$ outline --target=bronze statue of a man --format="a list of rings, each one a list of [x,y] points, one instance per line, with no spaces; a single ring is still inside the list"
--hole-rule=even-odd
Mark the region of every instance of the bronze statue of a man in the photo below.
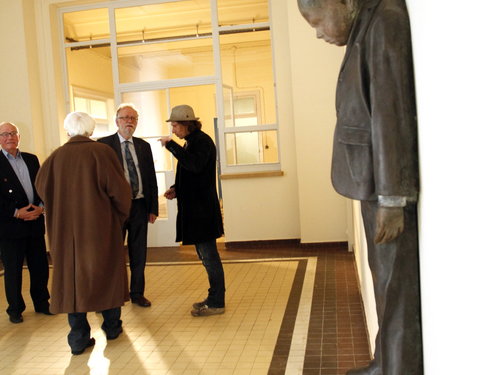
[[[338,78],[336,98],[337,122],[335,131],[332,168],[332,182],[337,192],[349,198],[360,200],[368,246],[368,259],[373,278],[379,329],[376,339],[374,358],[367,367],[348,371],[348,375],[422,375],[423,371],[420,314],[417,214],[416,204],[419,190],[416,111],[409,17],[404,0],[297,0],[301,14],[316,31],[318,37],[329,43],[347,47]]]

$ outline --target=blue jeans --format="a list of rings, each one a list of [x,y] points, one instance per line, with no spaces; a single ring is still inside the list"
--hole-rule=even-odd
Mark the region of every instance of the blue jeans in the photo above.
[[[72,350],[81,350],[86,346],[90,338],[90,326],[87,319],[87,313],[68,313],[68,321],[71,329],[67,338],[70,346]],[[122,320],[120,320],[121,312],[121,308],[119,307],[114,308],[102,311],[104,321],[101,327],[107,335],[116,335],[122,328]]]
[[[198,256],[205,268],[207,272],[210,287],[208,291],[208,297],[206,303],[209,307],[222,308],[225,306],[225,289],[224,272],[222,264],[216,245],[216,240],[215,239],[204,242],[194,244],[195,245]]]

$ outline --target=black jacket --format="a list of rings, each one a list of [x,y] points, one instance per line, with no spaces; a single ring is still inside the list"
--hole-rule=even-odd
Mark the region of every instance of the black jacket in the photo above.
[[[31,221],[25,221],[14,218],[15,210],[26,206],[29,204],[28,198],[16,174],[5,155],[0,150],[0,239],[10,239],[25,238],[31,236],[43,236],[45,232],[44,219],[42,214],[38,219]],[[21,155],[27,166],[34,193],[34,200],[33,204],[37,206],[42,202],[36,191],[34,182],[40,166],[37,156],[22,151]]]
[[[199,129],[186,136],[186,147],[182,147],[174,141],[167,142],[166,147],[175,156],[178,161],[174,187],[176,192],[178,208],[176,241],[185,244],[192,244],[215,239],[223,235],[223,227],[220,207],[216,187],[216,148],[211,138]]]
[[[140,138],[132,137],[133,142],[137,156],[139,165],[143,188],[143,193],[146,203],[148,213],[158,216],[158,190],[154,164],[151,148],[149,143]],[[117,133],[97,140],[100,142],[106,144],[113,148],[117,155],[123,168],[123,159],[121,149],[120,141]]]

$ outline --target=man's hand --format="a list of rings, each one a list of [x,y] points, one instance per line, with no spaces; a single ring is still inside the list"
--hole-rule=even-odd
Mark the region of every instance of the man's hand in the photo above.
[[[149,216],[148,220],[151,224],[155,223],[157,216],[157,215],[150,213]]]
[[[165,197],[170,200],[176,198],[176,193],[175,188],[171,187],[173,188],[169,188],[164,194],[164,198]]]
[[[25,221],[29,221],[36,220],[43,212],[43,207],[38,206],[31,204],[28,205],[17,210],[17,219],[20,219]]]
[[[398,237],[402,233],[404,229],[404,216],[403,207],[380,207],[377,212],[376,219],[376,232],[374,240],[376,244],[383,244],[391,241]]]
[[[169,136],[164,136],[157,140],[160,141],[163,147],[167,144],[165,143],[167,143],[173,139]]]

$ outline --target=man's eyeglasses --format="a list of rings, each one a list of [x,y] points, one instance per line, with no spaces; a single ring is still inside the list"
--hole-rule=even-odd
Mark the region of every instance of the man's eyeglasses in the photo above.
[[[125,121],[129,120],[133,122],[134,122],[138,121],[138,117],[130,116],[122,116],[124,117],[119,117],[117,118],[123,121]]]
[[[18,132],[17,131],[14,131],[10,132],[6,132],[0,133],[1,138],[2,137],[6,137],[5,138],[9,136],[14,137],[18,135]]]

